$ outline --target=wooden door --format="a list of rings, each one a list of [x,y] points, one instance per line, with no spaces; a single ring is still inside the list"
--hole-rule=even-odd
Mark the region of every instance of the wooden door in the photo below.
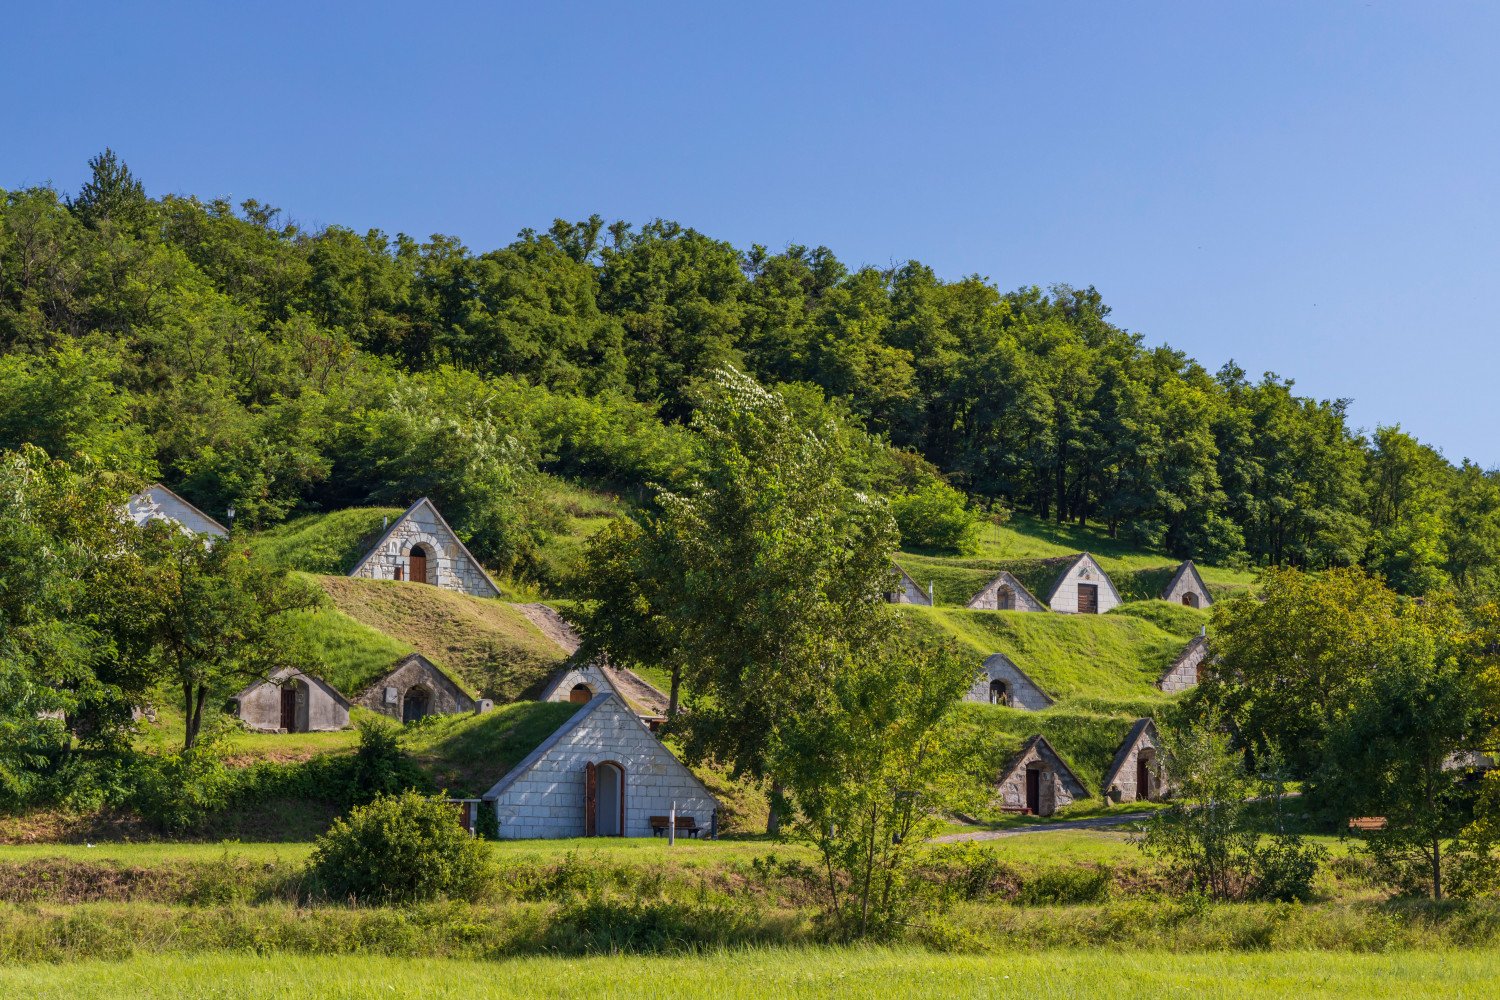
[[[280,694],[280,720],[281,728],[290,733],[296,731],[297,709],[297,693],[295,685],[289,685],[282,688]]]
[[[1007,586],[1002,586],[997,593],[997,610],[1014,610],[1015,606],[1015,596],[1013,591]]]
[[[1137,765],[1136,800],[1143,801],[1150,799],[1149,792],[1150,788],[1149,781],[1149,765],[1147,760],[1138,756]]]
[[[409,557],[410,567],[410,578],[412,582],[424,583],[428,582],[427,569],[427,558],[424,550],[419,547],[413,549]]]
[[[1078,584],[1078,612],[1085,614],[1098,614],[1098,584]]]
[[[585,785],[585,836],[596,836],[597,826],[597,765],[590,761],[586,766]]]
[[[1029,768],[1026,773],[1026,804],[1028,811],[1035,815],[1039,815],[1041,810],[1041,771],[1036,768]]]
[[[592,700],[593,696],[593,692],[587,685],[581,684],[577,684],[570,690],[569,699],[570,703],[581,704],[585,704]]]

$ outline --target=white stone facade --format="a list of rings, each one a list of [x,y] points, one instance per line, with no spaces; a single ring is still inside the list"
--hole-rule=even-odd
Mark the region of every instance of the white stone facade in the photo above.
[[[1029,612],[1047,611],[1047,607],[1040,601],[1010,572],[1002,571],[969,601],[966,607],[978,610],[1007,610]]]
[[[920,585],[899,566],[894,566],[898,576],[894,590],[887,593],[886,598],[889,603],[931,606],[933,602],[932,595],[922,589]]]
[[[1174,603],[1196,608],[1206,609],[1212,606],[1213,601],[1208,589],[1192,560],[1185,560],[1176,570],[1161,594],[1161,599]]]
[[[1055,701],[1006,656],[998,653],[988,658],[970,690],[965,694],[965,700],[980,703],[1002,704],[1015,708],[1034,711],[1050,707]]]
[[[614,764],[623,772],[623,836],[652,836],[651,817],[668,815],[675,801],[678,817],[691,817],[706,832],[719,805],[703,784],[655,737],[615,693],[605,693],[580,710],[482,797],[495,809],[502,839],[584,837],[587,765]]]
[[[423,498],[398,517],[372,549],[360,561],[350,573],[351,577],[425,583],[477,597],[490,598],[501,596],[498,587],[463,544],[430,500]],[[418,546],[424,555],[420,562],[413,562]],[[414,573],[425,578],[413,580]],[[424,562],[425,570],[415,569]]]
[[[1121,597],[1109,577],[1090,554],[1084,552],[1068,566],[1058,578],[1048,599],[1048,604],[1053,611],[1064,613],[1106,613],[1122,603]],[[1094,610],[1090,612],[1083,604],[1085,591],[1095,595]]]
[[[1208,655],[1208,642],[1205,632],[1193,638],[1158,680],[1157,686],[1165,693],[1175,693],[1189,689],[1200,683],[1202,666]]]
[[[235,713],[250,729],[261,732],[312,732],[338,730],[348,728],[350,704],[341,694],[320,678],[289,668],[282,668],[266,679],[251,684],[234,698]],[[285,690],[291,692],[295,702],[288,719],[283,712]]]
[[[164,521],[177,524],[189,533],[215,538],[225,537],[229,533],[223,525],[169,489],[160,484],[154,484],[127,500],[126,516],[139,527],[154,521]]]
[[[569,664],[556,673],[537,700],[555,702],[577,701],[573,689],[580,687],[588,689],[588,695],[584,703],[598,695],[616,690],[602,669],[594,662],[579,664]]]

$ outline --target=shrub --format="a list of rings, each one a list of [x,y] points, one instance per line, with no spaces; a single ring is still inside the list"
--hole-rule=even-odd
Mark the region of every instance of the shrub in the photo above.
[[[225,808],[233,792],[235,779],[223,763],[221,745],[215,740],[201,740],[191,749],[157,757],[144,757],[140,763],[133,803],[146,820],[168,831],[180,832],[194,829]]]
[[[935,478],[916,490],[894,499],[890,506],[900,532],[903,547],[939,549],[971,555],[976,549],[983,518],[979,513],[968,508],[962,494]]]
[[[1310,901],[1313,895],[1313,881],[1328,852],[1319,844],[1304,842],[1299,836],[1275,836],[1256,848],[1251,865],[1249,892],[1250,898],[1267,901]]]
[[[428,790],[428,781],[416,763],[399,745],[399,726],[382,716],[360,718],[357,724],[360,740],[350,774],[350,802],[356,804],[367,803],[382,795],[393,795],[410,789]]]
[[[1106,901],[1110,896],[1112,884],[1112,871],[1106,867],[1071,866],[1044,868],[1023,879],[1016,901],[1022,905],[1057,905],[1098,903]]]
[[[474,900],[493,882],[494,867],[486,846],[463,829],[449,804],[408,790],[398,795],[381,797],[339,819],[316,841],[309,868],[321,890],[330,897],[375,903],[407,903],[443,897]]]

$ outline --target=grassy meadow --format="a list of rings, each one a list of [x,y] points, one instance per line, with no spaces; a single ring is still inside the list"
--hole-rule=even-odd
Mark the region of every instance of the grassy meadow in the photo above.
[[[1370,1000],[1436,995],[1463,1000],[1500,994],[1500,953],[1489,951],[1364,955],[1291,952],[1262,955],[1227,954],[1181,955],[1165,951],[1130,952],[1018,950],[1001,961],[992,956],[934,954],[911,949],[750,949],[686,956],[529,957],[497,961],[409,960],[371,955],[352,961],[345,957],[214,953],[186,956],[160,956],[0,969],[0,994],[44,1000],[193,997],[226,1000],[255,997],[390,998],[558,997],[739,998],[758,1000],[767,996],[916,998],[942,995],[958,997],[1147,998],[1176,995],[1233,998],[1308,996]]]

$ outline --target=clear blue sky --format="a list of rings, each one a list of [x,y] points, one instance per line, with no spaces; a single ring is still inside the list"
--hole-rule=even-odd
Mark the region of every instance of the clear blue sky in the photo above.
[[[47,182],[75,191],[91,154],[113,145],[151,191],[261,198],[303,223],[455,235],[482,250],[559,217],[673,218],[740,245],[825,244],[851,264],[920,259],[950,278],[977,271],[1004,287],[1061,282],[1099,287],[1123,326],[1186,350],[1212,369],[1231,357],[1252,373],[1276,370],[1316,397],[1353,396],[1356,424],[1399,423],[1452,458],[1498,464],[1496,282],[1500,274],[1500,3],[1356,2],[848,4],[516,4],[290,4],[21,4],[6,12],[0,188]]]

